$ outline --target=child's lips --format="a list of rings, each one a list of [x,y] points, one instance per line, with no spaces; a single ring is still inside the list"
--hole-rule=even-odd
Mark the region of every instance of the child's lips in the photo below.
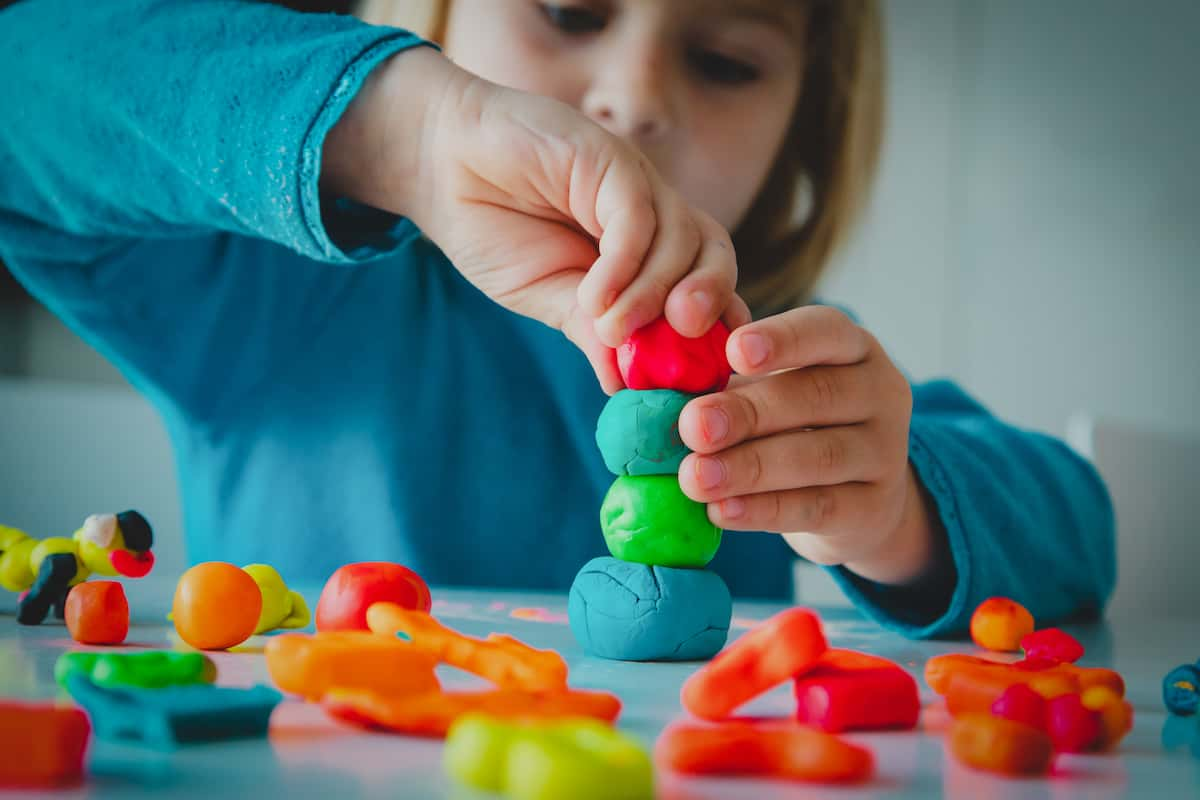
[[[121,575],[125,577],[136,578],[144,577],[152,570],[155,560],[153,553],[149,550],[139,553],[123,549],[112,551],[109,557],[113,568]]]

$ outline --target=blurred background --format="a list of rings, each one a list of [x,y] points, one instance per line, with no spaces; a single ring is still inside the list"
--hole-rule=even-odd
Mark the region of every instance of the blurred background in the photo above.
[[[1199,498],[1200,452],[1200,157],[1199,2],[1174,0],[1140,4],[1112,0],[884,0],[889,70],[888,127],[879,181],[864,223],[827,281],[823,295],[854,310],[916,381],[948,375],[1010,422],[1065,437],[1099,464],[1118,502],[1121,583],[1117,609],[1150,610],[1199,591],[1190,575],[1200,563]],[[165,532],[178,531],[179,519],[170,449],[158,418],[111,367],[33,301],[0,269],[0,452],[5,454],[0,491],[0,520],[39,535],[67,533],[88,513],[137,505]],[[166,571],[184,559],[178,549],[159,556]]]

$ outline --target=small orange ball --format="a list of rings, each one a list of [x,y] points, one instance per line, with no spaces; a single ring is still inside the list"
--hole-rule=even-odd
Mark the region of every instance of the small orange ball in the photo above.
[[[114,645],[122,643],[128,634],[130,622],[130,610],[122,585],[115,581],[92,581],[78,584],[70,589],[65,603],[64,614],[66,625],[70,634],[75,641],[85,644],[100,645]]]
[[[1030,612],[1018,603],[1008,598],[1000,597],[993,597],[986,600],[977,607],[971,619],[970,626],[971,637],[978,646],[990,650],[1004,652],[1019,652],[1021,639],[1034,631],[1034,619]]]
[[[183,640],[194,647],[204,650],[221,650],[233,647],[247,640],[255,631],[261,611],[262,599],[261,591],[250,575],[235,565],[223,562],[207,562],[195,566],[186,571],[179,580],[174,598],[172,614],[176,630]]]

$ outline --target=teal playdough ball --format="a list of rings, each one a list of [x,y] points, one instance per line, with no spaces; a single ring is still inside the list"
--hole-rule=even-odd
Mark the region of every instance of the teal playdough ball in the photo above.
[[[641,391],[625,389],[611,397],[598,418],[596,441],[608,469],[616,475],[651,475],[676,474],[683,458],[690,452],[680,439],[678,421],[681,409],[695,396],[675,391],[662,389]]]
[[[569,624],[576,639],[587,653],[609,659],[636,661],[668,661],[709,659],[724,646],[730,625],[732,609],[730,592],[720,576],[708,570],[678,569],[632,563],[609,557],[591,559],[578,573],[570,589],[568,609]]]
[[[676,475],[659,476],[619,476],[609,490],[601,506],[601,526],[609,551],[614,557],[626,561],[680,568],[701,568],[708,564],[716,553],[721,541],[721,530],[708,519],[705,505],[692,500],[681,491]]]

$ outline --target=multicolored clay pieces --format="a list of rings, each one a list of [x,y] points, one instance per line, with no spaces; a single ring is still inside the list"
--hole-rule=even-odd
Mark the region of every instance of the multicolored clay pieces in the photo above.
[[[1082,645],[1073,637],[1055,628],[1032,632],[1032,617],[1022,607],[1005,598],[991,598],[979,607],[972,620],[972,635],[978,644],[997,650],[1014,650],[1014,641],[1025,650],[1026,659],[1013,663],[1003,663],[965,654],[948,654],[928,659],[924,675],[930,687],[945,698],[947,709],[954,718],[947,740],[948,750],[962,762],[979,769],[1006,774],[1043,774],[1050,768],[1055,753],[1087,753],[1113,750],[1133,726],[1133,708],[1124,698],[1124,680],[1111,669],[1077,666],[1073,663],[1085,654]]]
[[[618,365],[628,388],[612,396],[599,418],[595,437],[607,466],[617,477],[601,505],[601,528],[612,558],[594,558],[579,572],[571,588],[568,615],[573,634],[587,653],[604,658],[641,661],[706,659],[718,652],[726,640],[732,609],[727,588],[716,573],[703,571],[720,546],[721,530],[708,519],[706,506],[685,496],[677,479],[679,464],[689,452],[678,436],[678,415],[696,393],[721,390],[732,374],[723,350],[730,331],[719,322],[698,339],[683,338],[662,317],[632,334],[618,350]]]

